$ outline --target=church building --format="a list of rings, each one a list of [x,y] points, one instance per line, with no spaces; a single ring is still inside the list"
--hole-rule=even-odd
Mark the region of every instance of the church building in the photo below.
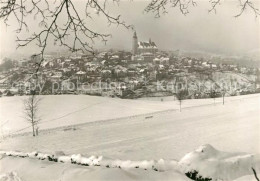
[[[151,41],[151,39],[147,42],[143,42],[139,41],[138,43],[138,38],[136,32],[134,32],[132,43],[132,54],[135,55],[141,55],[150,54],[154,55],[158,50],[158,49],[155,43]]]

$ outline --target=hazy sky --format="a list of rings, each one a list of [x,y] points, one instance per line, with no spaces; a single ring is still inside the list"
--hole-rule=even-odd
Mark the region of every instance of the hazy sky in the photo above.
[[[197,1],[197,7],[191,7],[188,15],[184,16],[176,9],[169,9],[169,13],[159,18],[154,18],[154,14],[146,14],[142,11],[149,2],[146,0],[135,0],[131,1],[122,1],[119,6],[110,4],[109,10],[113,15],[121,14],[123,19],[129,24],[133,24],[137,32],[139,41],[146,41],[150,38],[162,49],[177,50],[175,49],[198,51],[206,51],[216,53],[236,53],[240,52],[244,53],[250,51],[260,49],[260,16],[257,20],[252,11],[246,11],[240,18],[234,18],[234,15],[238,14],[240,10],[236,1],[224,1],[217,9],[217,13],[207,13],[210,7],[209,3],[201,0]],[[89,27],[93,28],[99,32],[107,33],[111,33],[113,37],[108,42],[106,46],[99,42],[95,44],[96,48],[104,48],[108,49],[113,48],[131,50],[132,37],[133,32],[122,27],[114,27],[116,26],[107,27],[106,20],[101,17],[89,22]],[[1,20],[1,52],[16,52],[30,54],[35,53],[36,48],[33,46],[17,50],[15,41],[16,37],[13,24],[13,19],[8,23],[12,26],[6,28]],[[27,21],[32,25],[29,34],[40,29],[32,18]],[[78,9],[79,13],[83,13],[82,1],[78,0],[74,3]],[[47,50],[58,50],[59,48],[50,43]],[[256,5],[259,7],[259,3]]]

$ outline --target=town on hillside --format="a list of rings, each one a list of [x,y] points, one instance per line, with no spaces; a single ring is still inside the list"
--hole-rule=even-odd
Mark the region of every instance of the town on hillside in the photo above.
[[[14,59],[5,58],[0,67],[0,96],[27,95],[32,94],[32,85],[38,85],[35,90],[37,94],[47,95],[54,94],[82,94],[104,96],[126,98],[134,98],[160,96],[168,96],[175,95],[181,89],[187,90],[186,98],[203,98],[226,96],[231,96],[255,93],[260,93],[260,69],[256,67],[245,66],[232,62],[228,63],[219,61],[214,61],[206,59],[180,55],[177,51],[163,51],[158,48],[155,42],[150,39],[147,41],[139,41],[136,31],[132,38],[132,51],[118,51],[114,50],[106,51],[98,51],[94,54],[80,53],[72,53],[68,56],[56,55],[44,55],[44,61],[37,55],[33,55],[27,59]],[[41,63],[39,71],[35,72],[40,61]]]

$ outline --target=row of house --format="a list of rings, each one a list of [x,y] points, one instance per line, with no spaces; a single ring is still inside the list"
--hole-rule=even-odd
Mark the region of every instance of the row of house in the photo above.
[[[198,80],[204,80],[204,76],[212,79],[214,72],[230,72],[238,74],[242,74],[246,76],[253,75],[259,76],[259,69],[254,68],[242,67],[235,65],[216,63],[202,59],[188,57],[174,56],[166,52],[156,50],[152,52],[144,52],[137,54],[132,54],[131,52],[119,51],[106,51],[100,52],[95,55],[89,54],[56,57],[50,56],[45,57],[43,61],[36,56],[32,56],[30,60],[21,60],[22,63],[16,63],[20,61],[14,61],[14,67],[11,69],[0,74],[0,90],[2,88],[7,89],[13,82],[27,84],[28,82],[32,82],[35,77],[35,62],[41,62],[41,67],[38,73],[39,82],[45,82],[47,81],[51,83],[58,82],[63,82],[76,81],[80,84],[97,82],[101,81],[106,83],[113,82],[123,82],[125,86],[124,89],[131,88],[132,92],[128,91],[131,95],[134,91],[139,91],[138,94],[142,92],[147,92],[147,86],[154,87],[156,86],[156,81],[164,81],[169,82],[176,79],[180,81],[186,81],[181,77],[194,77]],[[49,94],[50,90],[46,89]]]

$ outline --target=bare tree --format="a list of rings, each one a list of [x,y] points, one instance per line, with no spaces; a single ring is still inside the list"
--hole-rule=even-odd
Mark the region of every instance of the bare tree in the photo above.
[[[189,12],[190,7],[193,6],[191,7],[197,6],[199,0],[151,0],[147,7],[145,8],[145,12],[150,12],[154,13],[157,18],[164,14],[167,14],[169,10],[167,9],[172,8],[177,8],[182,14],[187,15]],[[238,17],[242,15],[246,9],[252,10],[256,17],[260,15],[260,12],[256,5],[257,0],[236,0],[237,4],[239,8],[239,12],[233,17]],[[220,6],[222,2],[226,1],[224,0],[207,0],[210,4],[210,9],[208,10],[209,14],[211,12],[217,13],[217,6]]]
[[[38,115],[39,104],[41,100],[37,95],[33,94],[24,100],[24,102],[25,118],[28,123],[31,124],[32,128],[32,130],[33,136],[37,136],[36,131],[38,132],[38,124],[40,120],[40,117]]]
[[[225,104],[225,100],[226,90],[223,88],[221,92],[222,92],[222,104],[224,105]]]
[[[183,89],[179,91],[176,93],[176,98],[178,99],[180,107],[180,113],[182,109],[181,105],[182,107],[182,102],[186,97],[187,99],[188,93],[188,91]]]
[[[85,14],[79,14],[75,6],[75,1],[71,0],[47,1],[49,0],[0,0],[1,9],[0,10],[0,17],[8,26],[8,21],[10,17],[15,17],[18,27],[16,31],[18,35],[17,38],[18,47],[24,47],[34,42],[41,49],[38,55],[40,55],[42,60],[38,64],[36,71],[38,71],[43,59],[44,54],[49,40],[53,39],[55,44],[60,46],[67,47],[71,52],[80,51],[94,53],[94,49],[93,45],[96,39],[105,42],[112,35],[108,34],[102,33],[90,28],[87,24],[87,20],[90,21],[95,14],[97,14],[106,18],[109,25],[113,24],[127,28],[132,28],[132,26],[126,24],[120,17],[120,15],[114,16],[107,11],[108,0],[101,1],[95,0],[88,0],[82,1],[82,6],[85,6]],[[38,24],[41,28],[40,32],[35,32],[30,36],[23,39],[19,37],[19,33],[24,29],[29,31],[29,27],[26,18],[32,16],[37,20]],[[109,0],[115,4],[118,4],[120,0]],[[72,43],[68,43],[68,37],[73,39]]]
[[[210,92],[210,98],[213,98],[214,102],[214,106],[215,104],[215,99],[217,96],[217,92],[213,89],[211,89]]]

